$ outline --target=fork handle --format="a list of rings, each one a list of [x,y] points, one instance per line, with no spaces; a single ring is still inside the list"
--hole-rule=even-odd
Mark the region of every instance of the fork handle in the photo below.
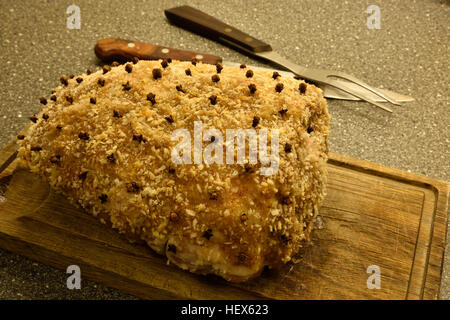
[[[217,19],[201,11],[189,6],[183,6],[167,9],[164,11],[167,18],[170,22],[180,27],[224,44],[234,48],[255,53],[273,50],[271,46],[233,27],[228,25]]]
[[[108,38],[106,39],[102,39],[97,42],[94,49],[95,53],[99,59],[106,62],[117,61],[123,62],[132,60],[132,58],[136,57],[142,60],[174,59],[184,61],[189,61],[194,58],[200,60],[204,63],[215,64],[222,61],[220,57],[208,54],[172,48],[146,43],[115,38]]]

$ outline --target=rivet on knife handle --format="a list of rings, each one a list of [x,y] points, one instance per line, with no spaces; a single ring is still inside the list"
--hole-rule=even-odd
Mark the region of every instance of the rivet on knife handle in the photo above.
[[[267,51],[271,51],[272,49],[270,45],[254,38],[249,35],[234,28],[209,15],[189,6],[181,6],[165,10],[165,14],[170,22],[178,26],[211,39],[239,49],[249,51],[255,53]]]
[[[99,59],[106,62],[117,61],[122,62],[131,61],[134,56],[142,60],[154,60],[172,58],[170,59],[185,61],[189,61],[194,58],[204,63],[215,64],[222,61],[220,57],[208,54],[184,50],[177,49],[145,43],[114,38],[106,38],[98,41],[94,49],[95,53]]]

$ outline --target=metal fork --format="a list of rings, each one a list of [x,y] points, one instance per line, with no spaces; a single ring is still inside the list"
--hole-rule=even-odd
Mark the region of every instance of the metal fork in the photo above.
[[[353,76],[345,73],[328,70],[306,68],[298,65],[281,56],[274,51],[264,51],[266,52],[252,53],[252,54],[275,63],[291,71],[299,76],[316,83],[322,83],[336,88],[374,105],[388,112],[392,112],[391,109],[371,99],[360,90],[358,91],[348,85],[354,84],[359,86],[363,89],[367,90],[373,93],[387,101],[395,105],[401,105],[400,103],[388,97],[377,89],[367,84]],[[347,81],[350,84],[346,84]]]
[[[362,100],[366,101],[388,112],[392,112],[391,109],[373,100],[364,93],[365,89],[385,100],[382,102],[389,102],[396,105],[401,105],[395,100],[388,97],[377,89],[350,75],[340,72],[305,68],[294,63],[274,52],[269,44],[252,37],[245,33],[201,11],[189,6],[181,6],[165,10],[165,14],[169,21],[174,24],[198,34],[223,43],[233,48],[251,55],[259,57],[273,62],[291,71],[299,76],[316,83],[322,84],[336,88]]]

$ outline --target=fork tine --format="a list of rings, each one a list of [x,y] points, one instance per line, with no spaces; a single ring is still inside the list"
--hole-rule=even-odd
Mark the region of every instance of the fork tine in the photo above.
[[[354,76],[339,72],[336,72],[336,73],[328,75],[328,77],[334,77],[348,81],[360,86],[369,91],[375,94],[389,102],[395,105],[401,105],[400,103],[388,97],[384,94],[375,88],[367,84],[355,77]]]
[[[389,108],[377,102],[373,101],[373,100],[358,93],[351,89],[350,89],[343,84],[341,80],[340,84],[339,81],[335,80],[329,80],[328,79],[327,84],[337,88],[363,100],[376,106],[384,110],[392,113],[393,111]]]
[[[263,51],[265,52],[252,53],[252,54],[280,65],[285,68],[304,78],[314,82],[319,82],[330,85],[339,89],[360,99],[370,103],[388,112],[393,112],[392,110],[373,100],[345,86],[344,82],[329,78],[334,74],[338,75],[341,73],[325,70],[313,69],[302,67],[284,58],[274,51]],[[354,77],[353,82],[358,86],[360,81]],[[373,93],[380,96],[378,91],[372,88]],[[387,101],[392,101],[392,99],[384,97],[381,93],[383,99]],[[397,102],[392,102],[393,104],[397,104]]]

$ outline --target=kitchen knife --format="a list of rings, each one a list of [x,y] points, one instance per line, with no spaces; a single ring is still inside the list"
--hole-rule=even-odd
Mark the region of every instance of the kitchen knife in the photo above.
[[[100,39],[94,47],[95,54],[101,60],[105,62],[119,61],[122,62],[131,61],[134,56],[143,60],[171,59],[185,61],[190,61],[194,59],[200,60],[204,63],[215,64],[222,61],[222,58],[214,55],[185,50],[178,49],[146,43],[114,38]],[[321,84],[317,85],[323,90],[325,98],[346,100],[359,101],[360,99],[335,88]],[[415,101],[411,97],[383,89],[377,89],[399,102],[406,102]],[[291,72],[276,70],[282,75],[288,77],[292,77],[295,75]],[[370,95],[372,99],[378,102],[384,102],[377,95],[369,93],[365,93]],[[232,62],[223,61],[223,65],[235,66],[239,66],[240,64]],[[255,69],[268,69],[263,67],[250,66]]]
[[[319,86],[333,87],[335,93],[345,92],[368,102],[386,111],[392,112],[392,110],[375,101],[372,97],[374,94],[383,98],[382,102],[389,102],[396,105],[401,105],[398,101],[351,75],[337,71],[306,68],[296,64],[283,57],[273,50],[270,45],[247,34],[241,31],[236,28],[226,24],[218,19],[190,6],[185,5],[164,10],[167,19],[173,24],[190,31],[219,42],[248,55],[278,64],[284,68],[295,73],[305,79],[308,79]]]

